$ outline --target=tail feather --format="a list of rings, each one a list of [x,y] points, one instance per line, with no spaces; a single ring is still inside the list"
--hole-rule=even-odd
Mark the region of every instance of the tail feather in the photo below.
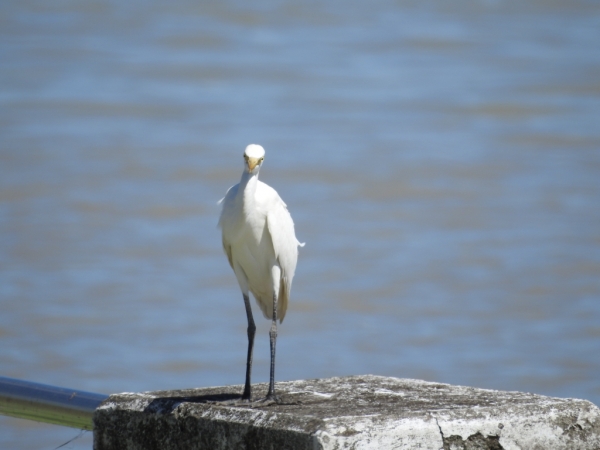
[[[282,277],[280,285],[280,290],[279,290],[277,310],[279,322],[282,323],[287,311],[289,300],[290,286],[288,286],[288,281],[286,277]]]
[[[289,302],[291,287],[290,283],[287,277],[281,277],[280,287],[278,295],[277,308],[277,317],[280,323],[282,322],[286,314]],[[272,320],[273,312],[273,300],[271,297],[263,296],[252,291],[257,303],[266,319]]]

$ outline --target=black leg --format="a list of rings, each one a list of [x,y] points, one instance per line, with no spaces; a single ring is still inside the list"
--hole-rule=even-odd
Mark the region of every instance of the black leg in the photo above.
[[[251,307],[248,295],[244,295],[244,302],[247,316],[248,326],[247,330],[248,340],[248,350],[247,357],[246,374],[244,391],[242,396],[242,400],[247,400],[251,401],[252,394],[251,391],[251,374],[252,368],[253,350],[254,340],[256,328],[253,318]]]
[[[269,400],[275,400],[274,382],[275,376],[275,355],[277,332],[277,296],[274,292],[273,299],[273,312],[272,323],[271,328],[269,333],[270,339],[271,360],[270,373],[270,381],[269,388],[266,399]]]

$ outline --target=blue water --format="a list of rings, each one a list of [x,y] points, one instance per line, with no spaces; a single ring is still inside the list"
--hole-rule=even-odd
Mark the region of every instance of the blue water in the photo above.
[[[307,242],[301,252],[288,315],[279,329],[277,379],[284,380],[367,373],[586,399],[600,405],[600,90],[600,6],[594,1],[553,2],[461,1],[448,5],[431,2],[267,2],[254,6],[232,0],[220,2],[3,2],[0,12],[0,375],[105,393],[243,383],[246,346],[245,317],[241,294],[221,248],[216,203],[241,176],[243,147],[255,141],[268,151],[260,178],[277,189],[293,215],[299,240]],[[78,434],[77,430],[0,417],[0,448],[53,449]],[[254,381],[268,380],[268,324],[254,308],[258,326]],[[91,448],[91,432],[62,448]]]

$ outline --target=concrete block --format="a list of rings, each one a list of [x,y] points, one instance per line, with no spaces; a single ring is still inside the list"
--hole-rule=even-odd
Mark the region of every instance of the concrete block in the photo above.
[[[278,382],[275,387],[282,404],[243,406],[236,406],[218,403],[223,400],[238,398],[243,386],[234,386],[112,395],[97,408],[94,417],[94,450],[141,449],[179,450],[198,449],[273,449],[339,450],[344,449],[404,449],[485,450],[600,449],[600,409],[586,400],[554,398],[519,392],[496,391],[414,380],[365,375],[324,379]],[[267,384],[256,384],[254,394],[257,399],[266,394]]]

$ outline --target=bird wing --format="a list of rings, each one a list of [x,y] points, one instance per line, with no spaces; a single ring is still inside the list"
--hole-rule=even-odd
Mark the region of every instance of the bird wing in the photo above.
[[[226,236],[223,236],[222,243],[224,251],[225,252],[228,259],[229,263],[233,270],[233,264],[231,246],[227,241],[225,237]]]
[[[271,189],[273,195],[268,203],[271,203],[267,209],[267,225],[272,242],[275,256],[279,264],[281,271],[281,282],[279,295],[280,307],[280,322],[284,318],[290,294],[292,282],[297,264],[298,250],[299,243],[295,235],[294,224],[286,205],[276,192]]]
[[[228,234],[224,228],[224,221],[226,220],[225,216],[231,212],[232,205],[231,204],[237,193],[238,187],[240,185],[235,185],[229,188],[224,198],[223,198],[217,203],[222,205],[222,209],[218,225],[223,231],[222,236],[222,243],[224,251],[227,256],[230,265],[233,269],[233,262],[232,257],[231,244],[228,239]]]
[[[272,203],[267,212],[267,225],[273,244],[274,252],[282,271],[282,276],[293,278],[296,266],[298,252],[297,248],[299,244],[298,240],[296,239],[294,225],[293,221],[285,203],[278,197],[273,199]]]

